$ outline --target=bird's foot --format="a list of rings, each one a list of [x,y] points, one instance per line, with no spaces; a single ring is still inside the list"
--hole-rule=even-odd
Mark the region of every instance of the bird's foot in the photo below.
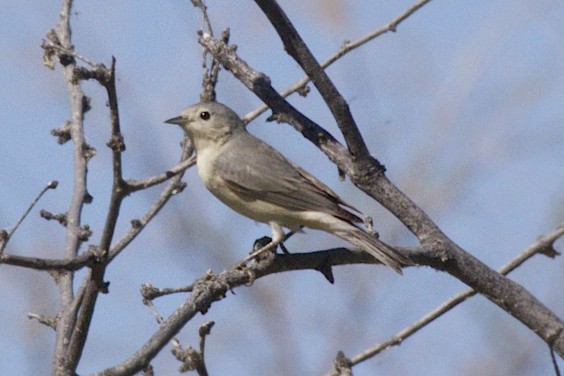
[[[266,252],[271,252],[275,254],[277,246],[282,243],[279,241],[274,241],[270,238],[266,236],[257,240],[256,239],[253,249],[249,255],[236,265],[236,268],[241,268],[246,267],[248,262],[254,259],[259,260],[262,258],[259,256],[264,256]]]
[[[270,262],[274,260],[274,256],[276,253],[276,248],[278,243],[274,241],[269,237],[264,237],[256,240],[254,244],[253,249],[247,257],[234,266],[235,269],[239,269],[243,271],[247,274],[249,280],[246,284],[247,286],[251,286],[256,278],[256,273],[249,267],[248,262],[254,259],[257,262],[265,261]]]

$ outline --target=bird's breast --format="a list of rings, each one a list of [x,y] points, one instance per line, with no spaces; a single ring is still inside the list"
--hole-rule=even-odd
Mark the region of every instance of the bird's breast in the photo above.
[[[318,229],[325,229],[327,219],[332,216],[321,212],[311,211],[302,211],[289,209],[279,204],[266,200],[261,192],[253,192],[252,190],[242,191],[233,187],[233,183],[226,182],[222,176],[221,172],[216,169],[214,165],[217,158],[222,152],[221,148],[207,148],[198,150],[197,161],[198,172],[201,179],[207,188],[211,193],[225,204],[238,213],[257,221],[266,223],[275,222],[285,227],[295,230],[299,230],[300,226],[304,225],[307,227]]]

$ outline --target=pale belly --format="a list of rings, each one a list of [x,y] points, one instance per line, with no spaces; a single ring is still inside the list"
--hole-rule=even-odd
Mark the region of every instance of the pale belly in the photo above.
[[[267,223],[274,222],[284,227],[297,231],[303,226],[314,229],[322,230],[331,232],[335,222],[342,222],[331,215],[326,213],[315,211],[305,211],[289,210],[275,204],[261,200],[258,196],[254,197],[248,194],[243,194],[230,188],[219,175],[214,173],[212,161],[215,159],[213,155],[200,153],[198,156],[198,172],[202,181],[210,192],[225,204],[238,213],[259,222]]]

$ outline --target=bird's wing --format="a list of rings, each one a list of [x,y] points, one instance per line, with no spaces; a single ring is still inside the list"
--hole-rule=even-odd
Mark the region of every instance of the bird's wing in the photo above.
[[[233,190],[249,199],[258,199],[293,210],[308,211],[319,211],[331,214],[348,222],[362,222],[360,218],[342,207],[345,206],[356,211],[356,209],[342,200],[337,194],[317,179],[302,169],[286,159],[283,155],[261,140],[246,132],[224,144],[225,148],[215,161],[214,170],[229,186]]]

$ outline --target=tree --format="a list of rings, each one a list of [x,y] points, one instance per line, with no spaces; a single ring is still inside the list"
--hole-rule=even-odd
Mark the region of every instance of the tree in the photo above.
[[[34,318],[55,328],[57,335],[52,373],[67,374],[77,371],[89,335],[96,334],[94,313],[99,311],[103,292],[113,292],[113,286],[108,286],[110,267],[119,270],[119,259],[127,256],[122,253],[162,208],[169,206],[171,197],[185,188],[182,178],[185,170],[194,164],[189,144],[184,144],[181,160],[177,165],[149,178],[127,180],[122,114],[118,108],[116,74],[119,70],[119,55],[107,66],[94,62],[70,36],[71,1],[63,1],[60,22],[47,36],[43,44],[46,65],[61,65],[71,102],[71,119],[52,132],[60,143],[72,142],[74,174],[69,208],[66,212],[42,211],[42,217],[58,221],[66,231],[65,256],[33,258],[15,255],[9,250],[16,225],[4,233],[2,263],[49,271],[58,286],[60,309],[58,316],[35,314]],[[496,273],[461,248],[418,206],[391,182],[379,161],[370,155],[365,139],[346,100],[315,58],[290,20],[274,1],[256,1],[281,38],[285,49],[307,74],[323,101],[310,95],[303,103],[309,107],[326,104],[345,139],[342,144],[333,137],[338,131],[329,132],[306,111],[299,111],[276,92],[270,84],[275,81],[243,60],[245,46],[241,43],[240,54],[228,44],[228,32],[216,40],[208,24],[197,40],[216,62],[228,70],[273,110],[277,121],[289,123],[323,152],[337,166],[340,176],[347,176],[356,187],[380,203],[417,237],[420,246],[400,248],[416,263],[444,271],[475,289],[527,326],[562,357],[562,321],[522,286]],[[112,362],[106,373],[130,374],[145,367],[183,326],[198,314],[207,312],[213,302],[227,296],[231,290],[267,275],[285,270],[304,269],[320,270],[326,279],[333,281],[334,265],[370,263],[371,259],[360,253],[340,248],[315,253],[283,255],[251,265],[251,273],[230,268],[222,273],[208,273],[186,288],[190,294],[154,333],[151,338],[124,362]],[[87,137],[89,110],[97,108],[84,93],[86,80],[94,80],[105,89],[109,107],[111,135],[107,144],[112,153],[105,161],[112,166],[113,178],[110,197],[85,218],[86,205],[104,194],[94,194],[93,173],[96,152],[101,152],[98,136]],[[123,207],[135,194],[160,183],[167,185],[145,213],[133,211],[137,215],[126,227]],[[526,255],[541,253],[554,257],[553,243],[563,234],[561,226],[530,246]],[[457,180],[461,176],[469,180],[473,158],[441,178],[460,185],[446,192],[455,197],[469,185]],[[366,358],[365,352],[353,357],[344,346],[348,340],[340,337],[336,346],[350,357],[338,355],[336,362],[341,373]],[[182,225],[186,204],[159,233],[173,237],[191,227]],[[194,362],[202,374],[201,352],[176,346],[176,355],[187,363]],[[371,34],[372,38],[392,30],[428,1],[418,3],[386,26]],[[212,96],[218,71],[211,67],[209,80],[202,91],[202,97]],[[219,229],[204,223],[194,232],[203,237],[220,236]],[[453,111],[463,106],[438,112],[436,121],[441,125],[452,124]],[[147,304],[161,292],[145,285],[143,292]],[[429,167],[415,162],[410,172],[423,175]],[[303,372],[298,365],[281,365],[283,373]],[[152,156],[138,146],[136,157],[146,161]],[[433,157],[423,151],[414,159],[428,163]],[[346,53],[356,42],[347,42],[335,56]],[[324,249],[311,240],[307,236],[307,249]],[[209,332],[210,325],[201,328],[201,343]],[[223,247],[240,249],[241,245],[224,241]],[[361,302],[374,295],[360,291]],[[295,88],[304,95],[307,91],[303,83]],[[85,279],[75,287],[75,273]],[[377,216],[375,228],[385,236]],[[268,47],[272,48],[275,35],[270,35]],[[443,128],[431,135],[440,139]],[[419,178],[414,178],[416,184],[426,186]],[[238,228],[249,224],[238,220]],[[230,263],[217,262],[221,269]],[[201,219],[201,213],[187,213]],[[383,144],[377,132],[376,143]],[[358,284],[363,280],[350,278]],[[358,42],[364,48],[365,39]],[[237,326],[234,319],[228,325]],[[194,262],[195,255],[186,259]],[[104,366],[92,369],[99,372]],[[256,300],[262,304],[267,298]],[[194,72],[193,63],[188,70]],[[289,356],[294,351],[285,350]]]

